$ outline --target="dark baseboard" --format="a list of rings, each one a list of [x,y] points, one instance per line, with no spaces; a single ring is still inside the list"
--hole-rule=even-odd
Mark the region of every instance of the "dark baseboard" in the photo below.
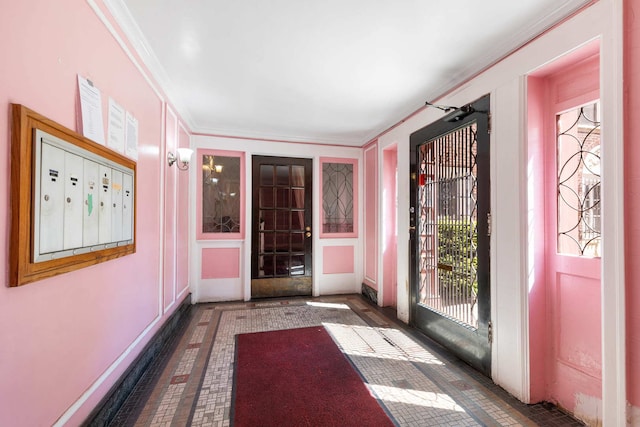
[[[107,394],[91,413],[82,425],[86,427],[97,427],[108,426],[114,418],[141,378],[158,355],[167,342],[189,319],[192,306],[190,293],[181,304],[154,335],[140,354],[127,369]]]
[[[363,297],[370,301],[375,305],[379,304],[378,303],[378,295],[377,290],[376,290],[369,286],[364,283],[362,283],[362,293]]]

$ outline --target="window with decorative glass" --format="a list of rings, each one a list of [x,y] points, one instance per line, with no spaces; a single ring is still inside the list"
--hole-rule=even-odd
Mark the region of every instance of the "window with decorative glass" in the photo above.
[[[322,222],[321,237],[357,237],[357,193],[357,159],[320,158],[322,178]]]
[[[201,168],[201,177],[199,188],[201,194],[199,212],[201,220],[199,226],[198,237],[204,239],[229,238],[239,237],[243,235],[243,221],[244,215],[242,201],[244,195],[243,164],[244,153],[209,150],[198,150],[198,158]]]
[[[595,257],[601,256],[601,197],[600,154],[601,147],[600,130],[599,103],[595,102],[557,115],[557,141],[558,231],[558,252],[562,254]]]

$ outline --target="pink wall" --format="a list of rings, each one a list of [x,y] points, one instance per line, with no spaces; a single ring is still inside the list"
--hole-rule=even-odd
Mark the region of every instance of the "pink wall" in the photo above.
[[[383,203],[382,203],[384,227],[384,242],[382,246],[383,256],[383,285],[382,306],[396,306],[397,284],[397,242],[396,213],[397,209],[396,196],[397,145],[394,146],[383,150]]]
[[[364,148],[364,283],[376,290],[378,289],[377,278],[378,243],[377,239],[378,225],[378,213],[377,204],[378,184],[377,179],[378,173],[377,142],[375,142]]]
[[[623,3],[625,8],[624,69],[625,102],[624,100],[625,119],[624,123],[625,149],[625,194],[626,260],[626,297],[627,305],[626,309],[627,319],[627,383],[628,393],[627,398],[630,404],[636,407],[640,406],[640,265],[637,261],[640,257],[640,222],[637,218],[640,207],[640,169],[638,165],[640,158],[640,119],[640,50],[640,6],[636,0],[628,0]]]
[[[202,264],[201,279],[207,279],[234,278],[240,278],[240,248],[204,248],[202,251]]]
[[[176,187],[178,174],[187,174],[188,172],[178,170],[177,163],[169,168],[167,163],[163,165],[165,169],[164,204],[164,212],[165,218],[163,256],[164,257],[162,265],[163,271],[163,306],[166,311],[174,302],[176,294],[176,264],[175,266],[176,252],[175,242],[176,240],[176,224],[175,220],[176,212],[175,206],[176,200]],[[164,149],[160,150],[161,153],[171,152],[175,154],[178,147],[178,126],[177,117],[171,108],[167,108],[165,112],[165,140]]]
[[[151,334],[145,335],[129,353],[125,353],[146,328],[160,316],[160,251],[164,226],[160,221],[160,198],[164,180],[160,166],[165,157],[161,149],[162,102],[131,62],[85,0],[63,0],[52,2],[26,0],[4,4],[0,16],[0,49],[3,65],[0,70],[0,133],[4,138],[0,159],[4,185],[0,189],[0,235],[6,243],[0,249],[5,286],[0,286],[0,335],[2,342],[0,359],[0,426],[52,425],[75,403],[77,411],[68,413],[70,424],[79,424],[100,400],[146,343]],[[9,103],[20,103],[72,129],[76,129],[77,73],[91,79],[102,92],[106,123],[106,106],[110,95],[139,120],[139,155],[137,167],[137,253],[17,288],[7,288],[8,223],[10,156]],[[113,365],[113,370],[103,379],[99,378]],[[122,355],[122,363],[112,365]],[[87,392],[86,400],[79,400]],[[158,328],[161,320],[150,332]]]
[[[181,231],[177,235],[176,251],[177,261],[177,294],[178,298],[189,289],[189,247],[190,237],[188,232],[189,228],[189,191],[189,172],[178,173],[177,213],[176,211],[177,230]],[[190,136],[184,128],[180,126],[178,135],[179,141],[179,146],[183,148],[190,148]],[[193,165],[196,165],[195,155],[193,155],[191,160]]]
[[[355,271],[354,262],[355,254],[353,246],[325,246],[323,249],[323,274],[331,274],[352,273]]]

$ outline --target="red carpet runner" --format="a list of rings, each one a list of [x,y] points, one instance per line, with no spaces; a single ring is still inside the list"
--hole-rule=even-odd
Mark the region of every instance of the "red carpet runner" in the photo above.
[[[360,377],[323,327],[305,328],[237,335],[234,390],[233,427],[258,426],[393,426],[392,422],[368,390]]]

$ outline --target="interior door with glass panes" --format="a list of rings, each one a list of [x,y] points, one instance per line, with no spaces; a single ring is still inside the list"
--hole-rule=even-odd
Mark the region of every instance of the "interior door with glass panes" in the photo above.
[[[252,179],[253,187],[252,232],[252,265],[251,298],[260,298],[305,295],[312,295],[312,196],[312,159],[287,158],[264,156],[253,156]]]

